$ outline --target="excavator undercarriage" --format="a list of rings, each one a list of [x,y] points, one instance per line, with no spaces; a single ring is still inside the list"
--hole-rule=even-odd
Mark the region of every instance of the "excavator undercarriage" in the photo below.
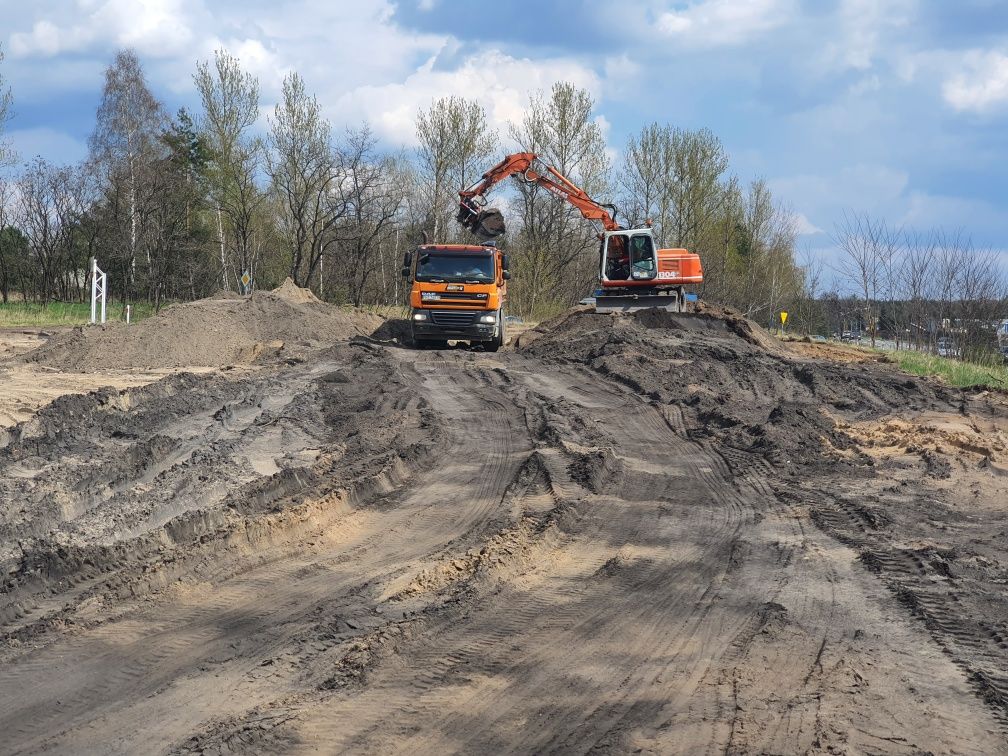
[[[672,290],[662,291],[655,289],[637,292],[618,292],[610,291],[606,292],[596,291],[594,306],[596,312],[601,314],[612,313],[629,313],[644,309],[659,308],[674,312],[687,312],[687,300],[685,292],[680,288]]]

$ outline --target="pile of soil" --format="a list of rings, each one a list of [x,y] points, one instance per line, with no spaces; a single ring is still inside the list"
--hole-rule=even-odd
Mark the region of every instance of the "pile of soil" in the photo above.
[[[369,335],[383,323],[382,317],[361,310],[336,307],[322,302],[310,290],[301,288],[288,279],[273,291],[257,291],[247,298],[224,292],[199,301],[168,306],[155,316],[135,324],[109,323],[102,327],[79,327],[58,335],[25,357],[30,361],[67,371],[84,371],[124,368],[142,369],[199,366],[213,367],[267,360],[272,357],[286,357],[357,336]]]

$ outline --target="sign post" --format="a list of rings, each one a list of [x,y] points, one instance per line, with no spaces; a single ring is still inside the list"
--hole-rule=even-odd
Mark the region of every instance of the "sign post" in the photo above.
[[[91,303],[91,324],[98,323],[99,301],[100,299],[100,324],[106,323],[106,291],[107,275],[98,268],[96,258],[91,258],[91,276],[92,280]]]
[[[780,311],[781,331],[782,336],[785,331],[788,315],[788,311]]]

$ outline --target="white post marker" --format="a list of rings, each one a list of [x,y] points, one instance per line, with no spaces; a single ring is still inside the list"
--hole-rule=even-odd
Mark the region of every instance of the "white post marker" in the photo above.
[[[106,323],[106,291],[107,275],[98,268],[96,258],[91,258],[92,287],[91,306],[91,323],[95,325],[98,321],[98,313],[99,309],[98,304],[100,298],[100,324]]]

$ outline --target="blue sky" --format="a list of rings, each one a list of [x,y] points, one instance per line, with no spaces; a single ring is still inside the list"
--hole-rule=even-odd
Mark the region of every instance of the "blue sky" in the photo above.
[[[154,89],[170,108],[195,105],[191,74],[197,60],[209,58],[216,47],[227,47],[262,80],[264,114],[272,106],[285,71],[299,70],[337,128],[366,119],[389,145],[412,145],[415,111],[442,94],[477,95],[499,127],[519,117],[530,91],[566,78],[592,91],[611,152],[617,157],[628,135],[653,120],[689,127],[708,127],[721,138],[732,158],[732,170],[745,180],[761,175],[800,218],[802,248],[831,258],[829,233],[844,210],[873,213],[898,226],[964,228],[979,246],[1008,250],[1008,7],[1003,1],[733,0],[578,2],[571,0],[481,3],[440,0],[271,1],[267,0],[0,0],[0,44],[6,56],[2,69],[14,92],[16,114],[7,134],[24,158],[38,153],[58,162],[82,158],[100,94],[103,70],[120,46],[137,49]]]

